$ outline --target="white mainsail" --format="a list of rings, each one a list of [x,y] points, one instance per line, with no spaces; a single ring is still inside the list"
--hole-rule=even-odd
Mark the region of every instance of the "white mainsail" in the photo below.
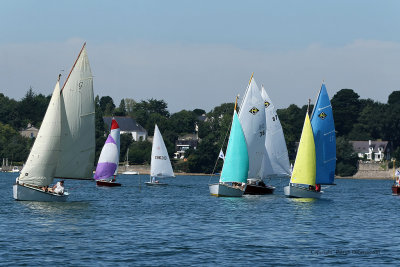
[[[61,124],[61,137],[59,161],[55,175],[57,177],[85,179],[91,179],[94,164],[95,152],[95,108],[93,88],[93,79],[86,50],[84,45],[67,79],[61,92],[62,97],[62,101]]]
[[[59,81],[57,81],[50,101],[39,131],[31,151],[18,179],[22,183],[38,186],[45,186],[51,184],[56,170],[60,147],[60,92]]]
[[[171,164],[169,156],[164,142],[161,134],[157,125],[155,125],[154,135],[152,147],[151,160],[151,171],[150,176],[159,178],[174,177],[174,175]]]
[[[261,174],[262,178],[277,176],[291,176],[291,171],[286,144],[282,128],[277,114],[274,106],[270,98],[262,85],[261,94],[264,102],[266,119],[266,128],[265,147],[266,151],[264,155],[263,160]]]
[[[248,150],[249,162],[248,178],[260,178],[260,171],[264,153],[265,153],[265,134],[266,126],[264,102],[259,89],[253,77],[251,78],[244,97],[240,107],[239,119],[242,126],[246,141]]]

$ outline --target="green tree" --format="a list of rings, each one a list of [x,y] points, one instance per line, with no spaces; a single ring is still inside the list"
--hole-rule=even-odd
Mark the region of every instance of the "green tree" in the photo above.
[[[354,151],[353,147],[345,137],[338,137],[336,141],[337,147],[337,155],[336,174],[340,176],[353,176],[357,171],[358,156],[357,155]]]
[[[126,112],[125,100],[123,99],[122,99],[118,108],[116,109],[115,110],[115,114],[113,115],[118,116],[126,116],[127,113]]]
[[[351,89],[342,89],[336,93],[331,100],[333,110],[333,114],[335,122],[335,128],[338,136],[347,136],[351,131],[354,125],[358,122],[358,118],[361,110],[361,104],[359,100],[359,95]]]

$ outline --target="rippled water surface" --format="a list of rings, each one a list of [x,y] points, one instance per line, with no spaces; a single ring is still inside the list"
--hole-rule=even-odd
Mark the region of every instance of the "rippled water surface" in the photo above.
[[[143,184],[149,176],[119,176],[118,180],[124,185],[119,188],[100,188],[90,181],[65,181],[70,194],[68,203],[46,203],[14,201],[12,197],[12,185],[16,178],[16,174],[0,173],[0,265],[16,266],[20,265],[91,266],[248,266],[279,266],[312,265],[317,266],[338,264],[354,266],[371,266],[396,265],[400,259],[400,243],[399,218],[400,198],[391,194],[391,180],[336,180],[337,186],[326,187],[322,200],[304,200],[288,199],[283,196],[283,186],[287,185],[289,179],[277,179],[269,182],[277,187],[275,194],[266,196],[248,196],[241,198],[218,198],[210,196],[208,190],[209,176],[178,176],[174,179],[164,180],[170,184],[164,187],[150,187]]]

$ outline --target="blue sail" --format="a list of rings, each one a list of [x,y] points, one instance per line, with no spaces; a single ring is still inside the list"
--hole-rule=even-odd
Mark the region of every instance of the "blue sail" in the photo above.
[[[249,160],[247,146],[243,130],[240,123],[237,113],[234,111],[233,119],[226,153],[223,167],[220,179],[220,182],[237,182],[246,183],[247,181],[249,166]]]
[[[311,123],[315,142],[316,156],[316,184],[333,184],[336,165],[336,141],[335,130],[332,107],[326,89],[325,84],[322,84],[313,112],[311,119]]]

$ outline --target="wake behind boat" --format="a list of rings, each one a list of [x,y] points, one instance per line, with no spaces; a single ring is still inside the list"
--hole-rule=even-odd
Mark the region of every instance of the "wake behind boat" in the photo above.
[[[84,44],[61,90],[59,85],[60,75],[58,79],[45,115],[36,139],[26,162],[13,188],[13,196],[15,200],[34,201],[66,201],[69,195],[67,192],[53,193],[47,190],[54,178],[77,179],[83,179],[88,180],[92,172],[95,150],[95,107],[93,93],[93,80],[88,58]]]
[[[121,186],[121,184],[116,182],[116,177],[118,169],[119,158],[120,150],[120,129],[117,122],[113,117],[111,125],[111,130],[103,147],[99,158],[94,177],[96,181],[96,185],[101,186],[108,186],[110,187]]]

